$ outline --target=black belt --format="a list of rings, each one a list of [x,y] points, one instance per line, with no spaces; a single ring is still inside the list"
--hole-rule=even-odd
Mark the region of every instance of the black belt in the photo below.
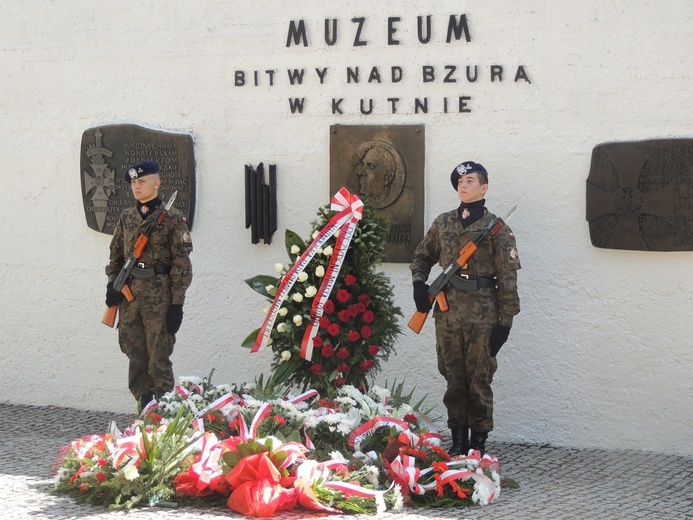
[[[144,263],[139,263],[132,269],[131,276],[137,279],[147,279],[152,278],[158,275],[163,275],[171,273],[171,267],[157,264],[151,267],[145,267]]]
[[[450,281],[450,284],[454,287],[461,290],[477,290],[483,287],[496,287],[496,277],[469,277],[465,275],[454,275]]]

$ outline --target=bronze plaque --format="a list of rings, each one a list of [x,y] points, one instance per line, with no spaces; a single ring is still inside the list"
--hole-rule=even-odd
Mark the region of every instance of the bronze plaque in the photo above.
[[[128,167],[137,162],[147,160],[155,161],[161,165],[161,179],[160,196],[166,201],[174,191],[179,191],[174,206],[185,214],[191,229],[193,224],[195,197],[195,166],[192,136],[185,134],[176,134],[148,129],[137,125],[124,124],[90,128],[83,133],[81,145],[80,170],[83,202],[87,223],[90,228],[108,234],[112,234],[121,212],[135,203],[129,183],[125,181],[124,174]]]
[[[593,150],[590,172],[587,180],[586,213],[592,244],[597,247],[631,250],[672,251],[684,251],[693,250],[693,139],[662,139],[654,140],[599,144]]]
[[[330,193],[334,195],[342,186],[363,197],[378,213],[389,221],[390,225],[385,251],[385,262],[411,262],[416,247],[423,238],[424,186],[424,156],[425,134],[423,125],[361,126],[332,125],[330,131]]]

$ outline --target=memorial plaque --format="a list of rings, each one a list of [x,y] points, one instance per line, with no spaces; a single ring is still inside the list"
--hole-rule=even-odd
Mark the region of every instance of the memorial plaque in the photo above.
[[[587,180],[586,213],[592,244],[597,247],[631,250],[670,251],[684,251],[693,250],[693,139],[662,139],[655,140],[599,144],[593,150],[590,172]]]
[[[185,134],[176,134],[148,129],[137,125],[125,124],[90,128],[83,133],[81,145],[80,169],[83,203],[88,226],[97,231],[112,235],[121,212],[135,203],[130,187],[124,176],[128,166],[140,161],[151,160],[160,164],[162,181],[159,194],[166,201],[174,191],[179,191],[174,206],[187,216],[189,228],[193,223],[195,198],[195,166],[192,136]]]
[[[390,228],[385,248],[385,262],[411,262],[416,247],[423,237],[424,185],[424,154],[425,134],[423,125],[361,126],[332,125],[330,136],[330,193],[334,194],[342,187],[347,187],[350,192],[359,194],[382,216],[390,222]]]

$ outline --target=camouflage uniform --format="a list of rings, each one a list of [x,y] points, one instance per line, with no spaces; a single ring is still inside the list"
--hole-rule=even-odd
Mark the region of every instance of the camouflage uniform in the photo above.
[[[123,299],[119,305],[119,341],[121,349],[129,358],[129,389],[137,400],[154,394],[158,396],[174,388],[174,377],[170,357],[174,349],[175,336],[166,330],[166,313],[171,304],[184,304],[186,290],[192,282],[192,269],[189,254],[192,250],[192,242],[184,214],[172,207],[163,223],[152,230],[147,247],[139,261],[146,268],[156,266],[161,272],[170,270],[170,274],[158,274],[152,278],[140,279],[131,276],[127,283],[135,298],[133,302]],[[159,212],[154,210],[144,221],[134,206],[124,210],[115,229],[110,248],[110,262],[106,267],[109,283],[114,281],[137,239],[149,222],[158,218]]]
[[[447,381],[447,388],[443,401],[448,411],[448,427],[469,427],[476,432],[490,432],[493,428],[493,396],[491,385],[497,366],[496,358],[490,356],[490,334],[496,324],[511,326],[513,316],[520,312],[516,272],[520,267],[514,235],[505,225],[493,239],[484,239],[475,254],[460,272],[472,278],[496,278],[496,287],[481,287],[475,290],[459,289],[450,285],[444,290],[450,309],[443,314],[436,306],[433,312],[436,323],[436,333],[438,368]],[[438,216],[416,250],[411,267],[413,281],[426,281],[433,265],[438,262],[443,268],[459,256],[459,251],[496,217],[484,208],[484,216],[465,229],[460,222],[457,209]]]

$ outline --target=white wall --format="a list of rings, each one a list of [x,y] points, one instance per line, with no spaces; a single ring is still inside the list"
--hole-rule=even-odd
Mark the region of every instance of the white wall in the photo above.
[[[687,0],[630,3],[607,0],[460,3],[451,1],[398,3],[296,1],[114,2],[11,0],[0,4],[0,155],[3,165],[0,199],[0,377],[6,402],[127,411],[135,407],[126,387],[126,358],[119,352],[115,331],[101,325],[109,237],[87,228],[82,206],[79,169],[81,135],[89,127],[126,122],[194,135],[197,164],[197,205],[193,232],[195,280],[189,292],[174,358],[177,375],[206,375],[214,366],[216,382],[246,382],[269,367],[268,353],[251,355],[238,344],[262,319],[263,302],[242,281],[255,274],[272,272],[274,262],[285,260],[282,238],[285,226],[305,235],[318,207],[329,200],[329,126],[333,124],[426,124],[425,225],[458,203],[447,176],[454,165],[469,158],[484,163],[490,173],[489,207],[501,214],[518,201],[522,203],[512,222],[524,267],[520,273],[522,311],[498,360],[495,439],[693,454],[693,395],[690,320],[693,310],[690,252],[651,253],[596,249],[590,243],[585,214],[585,185],[592,147],[601,142],[691,136],[693,4]],[[279,229],[271,246],[253,245],[244,226],[243,165],[262,161],[279,166]],[[420,337],[405,332],[380,381],[405,378],[432,402],[439,401],[444,385],[434,366],[432,323]],[[422,84],[419,70],[425,65],[480,65],[483,77],[475,84]],[[346,84],[346,66],[404,67],[403,82]],[[452,98],[469,94],[472,113],[442,113],[441,101],[427,114],[413,114],[413,97]],[[413,310],[408,267],[403,263],[382,266],[396,285],[396,297],[407,319]],[[285,69],[331,67],[325,85],[288,86]],[[443,36],[449,14],[467,14],[473,42],[446,44]],[[234,70],[278,70],[276,86],[234,87]],[[306,19],[312,39],[309,48],[285,47],[289,20]],[[433,15],[435,43],[423,46],[415,38],[416,16]],[[332,49],[320,42],[324,18],[338,18],[342,37]],[[385,45],[387,16],[400,16],[400,47]],[[353,47],[353,17],[365,16],[367,47]],[[372,97],[381,109],[371,116],[359,115],[357,102]],[[487,74],[491,63],[507,66],[505,81],[492,83]],[[307,98],[305,114],[290,114],[287,98]],[[345,115],[331,115],[330,98],[344,97]],[[516,65],[524,65],[532,83],[511,81]],[[388,112],[387,96],[403,99],[396,115]]]

